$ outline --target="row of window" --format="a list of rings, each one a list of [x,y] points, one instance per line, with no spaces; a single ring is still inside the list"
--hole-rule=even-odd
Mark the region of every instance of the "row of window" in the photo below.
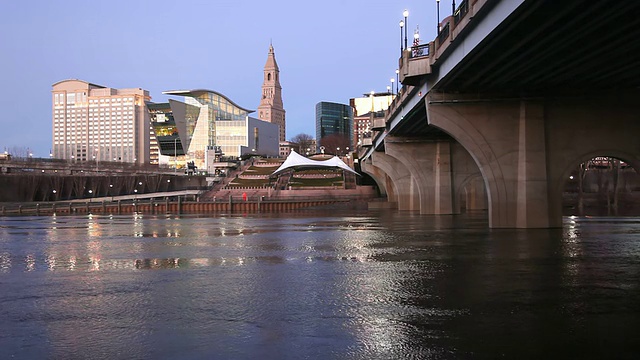
[[[116,141],[112,142],[103,140],[94,140],[94,143],[100,143],[100,146],[133,146],[135,142],[131,141]],[[73,142],[78,142],[82,140],[83,139],[70,138],[66,143]],[[66,142],[62,141],[54,141],[55,146],[56,145],[62,145]]]
[[[59,105],[81,103],[87,103],[87,91],[72,93],[66,93],[66,102],[65,99],[65,93],[54,93],[54,105]],[[133,103],[134,99],[133,97],[128,97],[124,98],[120,97],[113,97],[111,98],[89,99],[90,104],[120,103],[126,104],[127,103]]]
[[[96,139],[100,135],[107,138],[119,138],[133,135],[133,130],[127,130],[120,132],[111,132],[108,130],[104,130],[100,131],[94,131],[96,132],[90,131],[89,133],[89,137],[93,137],[95,135]],[[79,130],[78,132],[74,129],[69,129],[66,133],[62,131],[58,132],[58,131],[54,132],[54,138],[60,137],[67,136],[74,136],[81,137],[85,135],[85,131]]]
[[[111,115],[129,115],[129,116],[133,115],[133,111],[125,109],[123,112],[120,108],[114,108],[110,110],[108,109],[100,109],[99,111],[96,109],[89,109],[89,115],[91,116],[104,115],[108,116],[111,111]],[[66,112],[66,116],[80,115],[85,115],[88,113],[83,110],[78,110],[77,115],[75,110],[70,110]],[[59,117],[57,116],[64,117],[65,115],[65,111],[60,111],[54,110],[54,116]]]
[[[92,127],[103,126],[128,125],[133,126],[133,119],[115,118],[105,118],[101,117],[99,118],[91,118],[88,120],[92,123],[91,125]],[[70,126],[85,126],[84,119],[76,118],[67,118],[66,121],[62,118],[54,118],[54,124],[61,125],[66,123]]]

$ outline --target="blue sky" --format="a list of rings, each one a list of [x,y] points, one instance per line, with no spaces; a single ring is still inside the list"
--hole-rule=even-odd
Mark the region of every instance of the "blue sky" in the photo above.
[[[400,22],[404,8],[409,10],[409,43],[414,29],[419,25],[422,42],[434,39],[436,26],[436,1],[327,0],[321,1],[167,0],[89,1],[65,0],[51,1],[0,0],[0,108],[4,110],[1,119],[0,148],[29,148],[35,157],[47,157],[51,146],[51,85],[61,80],[75,78],[114,88],[142,88],[148,90],[154,102],[166,101],[165,90],[204,88],[222,93],[242,107],[256,109],[259,104],[263,72],[270,40],[273,44],[280,72],[284,106],[287,113],[287,139],[304,132],[315,137],[315,104],[321,101],[348,103],[349,99],[372,91],[385,91],[397,67],[400,49]],[[443,0],[440,10],[441,19],[451,13],[451,4]]]

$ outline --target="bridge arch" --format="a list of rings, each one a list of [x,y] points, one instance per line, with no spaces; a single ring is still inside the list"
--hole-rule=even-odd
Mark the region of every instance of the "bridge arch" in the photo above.
[[[552,96],[536,99],[514,98],[472,99],[467,95],[450,95],[457,100],[439,101],[430,95],[426,101],[428,124],[438,128],[450,135],[466,149],[477,164],[484,179],[489,205],[489,222],[491,227],[539,228],[562,226],[562,186],[572,168],[595,156],[610,156],[624,160],[637,170],[640,157],[637,136],[640,132],[640,105],[637,101],[638,91],[622,93],[615,91],[571,97]]]
[[[375,152],[372,156],[372,164],[382,170],[390,178],[396,193],[396,195],[398,210],[417,210],[419,205],[419,199],[417,189],[417,185],[406,166],[389,155],[381,152]]]
[[[368,175],[375,181],[377,185],[381,195],[386,196],[389,203],[397,203],[397,190],[396,190],[392,180],[389,177],[383,170],[373,164],[371,157],[361,163],[361,169],[364,173]]]
[[[477,166],[482,177],[488,201],[489,221],[491,227],[506,227],[515,223],[514,214],[505,207],[496,205],[507,203],[509,198],[509,189],[504,179],[510,176],[504,173],[504,168],[498,160],[515,161],[514,154],[507,151],[502,154],[497,154],[492,146],[492,140],[517,138],[518,134],[508,127],[500,126],[500,119],[496,119],[492,114],[507,111],[515,116],[517,109],[513,104],[501,103],[491,103],[501,108],[499,110],[493,109],[486,103],[479,102],[461,103],[450,103],[433,101],[431,96],[425,97],[428,124],[442,130],[458,142],[469,154]],[[490,127],[496,130],[491,139],[481,131],[481,127]]]
[[[606,157],[618,159],[630,165],[636,173],[640,173],[640,156],[628,150],[620,150],[608,148],[604,148],[599,150],[590,149],[576,156],[563,158],[558,160],[557,167],[562,170],[558,172],[559,175],[549,180],[551,183],[550,189],[552,193],[550,195],[550,205],[552,214],[557,214],[557,216],[562,216],[563,194],[566,185],[571,175],[579,165],[598,157]]]
[[[458,212],[461,211],[463,202],[465,210],[483,210],[487,209],[487,197],[485,185],[482,175],[478,172],[478,173],[468,175],[457,184],[455,191],[456,196],[454,200],[454,204],[455,208]]]

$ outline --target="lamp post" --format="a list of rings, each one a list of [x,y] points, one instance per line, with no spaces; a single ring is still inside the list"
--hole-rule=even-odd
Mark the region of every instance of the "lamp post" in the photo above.
[[[400,93],[399,92],[398,88],[399,84],[399,69],[397,69],[395,70],[396,76],[396,94]]]
[[[178,140],[177,136],[174,140],[174,175],[178,174],[177,173],[177,138]]]
[[[403,13],[404,19],[405,30],[404,39],[404,47],[406,50],[407,46],[407,38],[408,20],[409,11],[405,9]]]
[[[391,89],[391,95],[394,95],[393,90],[393,86],[395,79],[391,78],[390,77]]]
[[[405,23],[403,20],[400,20],[399,24],[400,28],[400,45],[401,53],[400,51],[401,56],[400,56],[402,59],[403,47],[403,39],[402,41],[403,35],[403,30]]]
[[[437,6],[437,33],[439,36],[440,32],[440,23],[439,8],[440,0],[436,0]]]
[[[455,16],[455,12],[456,8],[455,0],[452,0],[452,15]]]

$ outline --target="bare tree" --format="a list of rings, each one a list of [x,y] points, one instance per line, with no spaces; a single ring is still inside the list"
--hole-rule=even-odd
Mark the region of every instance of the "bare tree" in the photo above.
[[[310,149],[311,146],[313,142],[313,136],[310,135],[305,133],[301,133],[292,137],[290,141],[295,143],[298,144],[298,152],[302,154],[306,153],[308,148]],[[315,149],[313,149],[309,150],[313,153],[315,153]]]
[[[325,147],[325,152],[331,154],[340,155],[344,154],[348,152],[347,148],[350,146],[350,141],[349,136],[341,134],[331,134],[320,139],[320,145]]]
[[[6,150],[6,151],[12,158],[17,159],[26,159],[30,157],[31,157],[31,153],[28,147],[16,146],[14,146],[7,149]]]

